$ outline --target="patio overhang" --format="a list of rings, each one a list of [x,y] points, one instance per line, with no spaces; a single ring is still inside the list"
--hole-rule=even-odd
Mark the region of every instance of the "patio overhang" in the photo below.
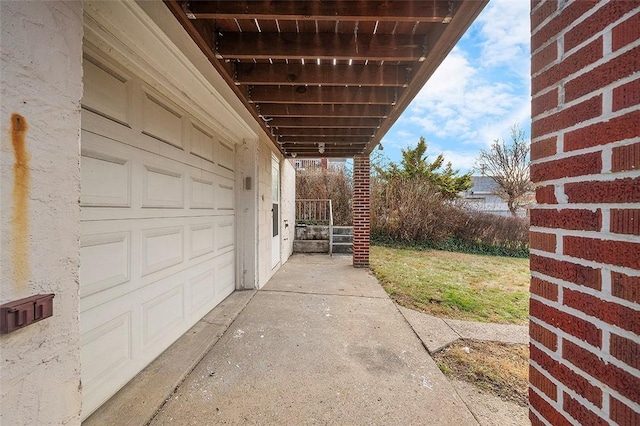
[[[194,1],[164,0],[174,15],[284,155],[290,157],[351,157],[370,154],[484,7],[489,0],[395,0],[377,1],[355,0],[347,1],[331,0],[283,1],[261,0],[237,1]]]

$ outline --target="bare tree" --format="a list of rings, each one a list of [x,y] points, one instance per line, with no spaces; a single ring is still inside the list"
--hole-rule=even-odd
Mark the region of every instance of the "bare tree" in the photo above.
[[[511,129],[511,139],[508,144],[503,140],[495,139],[489,150],[481,150],[478,160],[478,168],[498,184],[500,189],[495,192],[506,202],[512,215],[516,216],[517,210],[530,204],[530,193],[534,190],[534,186],[531,182],[529,173],[530,165],[529,155],[530,145],[523,130],[515,123]]]

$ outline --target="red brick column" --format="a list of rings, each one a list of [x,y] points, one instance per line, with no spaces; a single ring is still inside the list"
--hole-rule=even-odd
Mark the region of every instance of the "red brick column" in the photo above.
[[[531,13],[532,43],[532,114],[531,177],[538,186],[536,197],[539,204],[531,213],[531,253],[530,352],[530,418],[533,425],[591,424],[640,424],[640,7],[640,1],[533,0]]]
[[[354,177],[353,200],[353,267],[369,267],[370,233],[370,160],[368,155],[354,157]]]

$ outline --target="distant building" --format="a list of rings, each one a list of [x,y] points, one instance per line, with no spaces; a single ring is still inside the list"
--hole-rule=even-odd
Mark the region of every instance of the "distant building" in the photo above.
[[[510,216],[511,214],[505,201],[497,194],[500,187],[490,176],[471,176],[472,187],[460,195],[467,203],[468,208],[476,211],[503,216]],[[525,216],[528,209],[518,209],[518,216]]]
[[[329,170],[334,168],[338,168],[345,167],[347,159],[343,158],[307,158],[303,159],[294,159],[293,161],[294,167],[296,171],[301,171],[317,169],[324,169]]]

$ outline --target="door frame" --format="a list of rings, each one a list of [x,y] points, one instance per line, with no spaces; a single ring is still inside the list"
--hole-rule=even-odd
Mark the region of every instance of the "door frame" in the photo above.
[[[271,159],[271,189],[272,195],[271,199],[272,203],[271,216],[272,227],[271,244],[271,268],[274,269],[281,263],[281,228],[280,223],[281,219],[280,198],[280,162],[279,158],[272,154]]]

